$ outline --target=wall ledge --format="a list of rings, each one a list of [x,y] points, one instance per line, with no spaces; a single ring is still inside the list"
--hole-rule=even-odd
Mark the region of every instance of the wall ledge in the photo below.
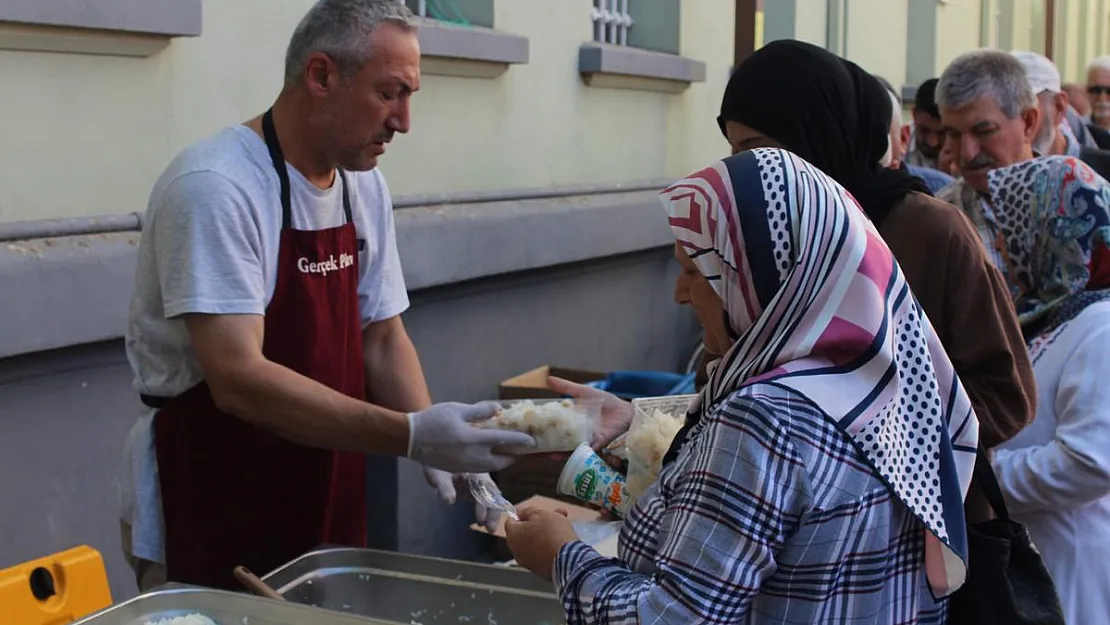
[[[662,214],[656,190],[589,196],[574,196],[565,198],[417,207],[394,212],[398,243],[408,289],[413,291],[497,275],[550,267],[671,245],[674,239]]]
[[[103,31],[75,28],[28,26],[0,22],[0,49],[5,50],[145,58],[158,53],[169,45],[171,39],[158,35],[143,35],[113,31]]]
[[[706,78],[706,63],[676,55],[623,46],[588,41],[580,47],[578,69],[587,85],[595,87],[630,89],[671,93],[679,93],[695,82],[704,82]]]
[[[4,0],[0,5],[0,22],[68,28],[77,28],[171,37],[200,35],[202,27],[202,0],[99,0],[95,1],[55,0]]]
[[[95,1],[53,0],[4,0],[0,5],[0,49],[42,52],[140,57],[149,57],[165,48],[172,37],[199,36],[202,29],[202,0],[99,0]]]
[[[525,64],[529,62],[530,48],[528,38],[494,29],[474,26],[461,26],[430,19],[421,19],[418,33],[422,55],[421,68],[423,74],[484,78],[494,78],[504,73],[512,64]]]
[[[669,246],[674,242],[655,192],[649,190],[512,201],[414,207],[395,211],[397,239],[408,290],[420,291],[487,277],[549,268]],[[0,242],[0,292],[8,294],[0,311],[0,358],[120,338],[125,330],[140,233],[116,232],[18,241]]]

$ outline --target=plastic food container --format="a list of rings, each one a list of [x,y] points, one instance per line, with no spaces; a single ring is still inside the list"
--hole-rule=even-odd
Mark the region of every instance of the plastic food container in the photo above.
[[[478,428],[519,431],[532,436],[536,442],[535,448],[529,449],[528,453],[570,452],[583,444],[590,444],[599,425],[603,399],[537,399],[503,402],[503,409],[489,419],[475,424]]]
[[[662,460],[684,422],[690,404],[696,395],[633,399],[634,417],[624,442],[627,465],[627,491],[633,499],[639,498],[656,480],[662,465]]]
[[[621,517],[625,517],[633,502],[625,487],[625,477],[611,467],[587,444],[582,444],[575,450],[561,472],[557,487],[557,492],[564,495],[572,496],[580,500],[608,510]]]

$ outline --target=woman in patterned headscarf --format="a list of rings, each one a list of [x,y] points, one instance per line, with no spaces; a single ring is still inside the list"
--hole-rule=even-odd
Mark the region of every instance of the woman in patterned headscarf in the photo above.
[[[980,421],[984,446],[990,448],[1013,436],[1032,419],[1035,404],[1033,375],[1001,274],[992,266],[975,229],[958,208],[930,196],[923,182],[904,171],[885,169],[878,164],[888,146],[891,105],[887,92],[873,76],[854,63],[811,44],[791,39],[768,43],[746,59],[731,77],[722,100],[718,122],[733,151],[770,146],[787,148],[823,171],[851,192],[891,249],[967,388]]]
[[[850,194],[820,171],[784,149],[757,149],[732,156],[675,184],[661,194],[677,243],[675,252],[683,269],[675,294],[690,303],[706,331],[707,345],[722,354],[666,459],[658,481],[641,496],[622,527],[619,559],[606,559],[578,540],[565,516],[541,511],[523,511],[521,522],[508,523],[508,542],[521,565],[555,582],[570,623],[944,623],[946,616],[944,597],[964,583],[966,546],[962,503],[974,464],[978,427],[968,397],[892,255]]]
[[[991,202],[1004,240],[999,246],[1023,330],[1030,345],[1039,402],[1034,422],[996,451],[992,463],[1012,514],[1026,525],[1052,575],[1068,623],[1103,623],[1110,614],[1110,414],[1110,388],[1106,381],[1110,363],[1110,184],[1073,157],[1045,157],[990,172]]]

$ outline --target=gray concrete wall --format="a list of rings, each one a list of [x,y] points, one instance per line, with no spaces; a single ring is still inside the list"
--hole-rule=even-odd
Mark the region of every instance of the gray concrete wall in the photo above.
[[[414,306],[404,317],[419,351],[435,398],[473,401],[495,396],[498,381],[542,364],[607,370],[625,368],[675,369],[683,364],[698,334],[692,317],[673,303],[671,296],[676,267],[671,258],[667,230],[653,193],[615,193],[602,195],[397,211],[398,239]],[[0,245],[0,568],[84,543],[103,552],[116,600],[132,595],[135,587],[119,552],[116,497],[112,486],[125,436],[138,410],[120,340],[133,261],[134,235],[119,234]],[[415,553],[471,558],[483,548],[480,537],[467,529],[472,510],[463,503],[450,510],[438,502],[410,462],[379,461],[374,464],[376,515],[372,522],[380,545]]]

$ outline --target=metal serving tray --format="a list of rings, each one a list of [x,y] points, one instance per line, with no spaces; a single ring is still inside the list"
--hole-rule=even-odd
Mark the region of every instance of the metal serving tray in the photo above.
[[[248,595],[189,586],[172,584],[143,594],[100,611],[78,621],[75,625],[144,625],[149,622],[195,614],[206,616],[218,625],[364,625],[384,622],[349,614],[343,614],[292,603],[276,601]]]
[[[489,625],[557,625],[565,622],[565,615],[551,585],[519,569],[371,550],[342,548],[310,552],[261,578],[289,601],[396,623],[430,625],[438,623]]]

